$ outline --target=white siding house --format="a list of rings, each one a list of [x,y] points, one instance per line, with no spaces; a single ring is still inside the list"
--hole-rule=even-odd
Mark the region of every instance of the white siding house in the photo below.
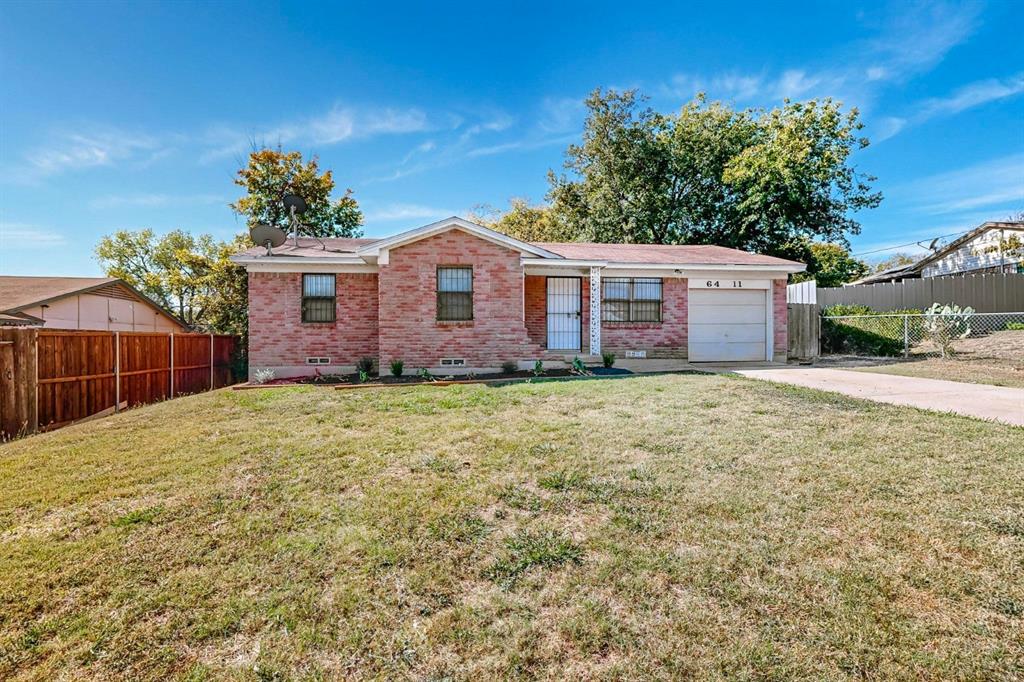
[[[1012,248],[1004,248],[1007,244],[1024,243],[1024,226],[1015,226],[1007,227],[992,225],[982,230],[966,235],[967,239],[960,243],[955,242],[926,260],[920,272],[922,278],[979,271],[994,272],[1018,272],[1024,257],[1020,252]]]

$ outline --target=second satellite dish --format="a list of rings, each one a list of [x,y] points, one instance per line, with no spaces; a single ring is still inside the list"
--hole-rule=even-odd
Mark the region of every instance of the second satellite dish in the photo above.
[[[307,209],[307,205],[303,198],[295,194],[288,193],[284,195],[283,200],[284,205],[287,209],[292,210],[297,214],[303,214]]]
[[[250,229],[250,237],[254,243],[266,247],[269,256],[273,247],[281,246],[286,241],[286,233],[279,228],[264,224],[259,224]]]

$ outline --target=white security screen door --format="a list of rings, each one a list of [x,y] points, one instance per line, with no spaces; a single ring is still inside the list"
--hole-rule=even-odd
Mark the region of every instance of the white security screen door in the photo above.
[[[581,350],[581,279],[577,277],[547,277],[547,349],[552,350]]]

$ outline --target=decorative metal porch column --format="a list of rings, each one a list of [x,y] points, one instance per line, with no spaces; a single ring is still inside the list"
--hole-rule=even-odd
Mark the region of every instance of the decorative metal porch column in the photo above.
[[[591,355],[601,355],[601,267],[590,267],[590,288],[589,351]]]

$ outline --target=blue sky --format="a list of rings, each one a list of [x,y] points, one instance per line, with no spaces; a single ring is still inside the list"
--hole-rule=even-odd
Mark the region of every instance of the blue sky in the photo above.
[[[880,208],[859,214],[864,233],[852,239],[855,254],[954,232],[1024,209],[1024,3],[693,3],[666,8],[669,3],[414,4],[214,3],[6,3],[0,5],[0,267],[7,274],[99,275],[91,250],[99,237],[116,229],[184,229],[227,238],[244,226],[226,205],[240,194],[232,179],[252,140],[317,154],[342,187],[352,187],[366,215],[366,235],[387,235],[486,203],[503,207],[511,196],[543,200],[548,169],[560,169],[565,147],[581,131],[583,97],[595,87],[640,88],[661,111],[675,110],[699,90],[739,106],[773,106],[786,97],[832,96],[860,109],[873,145],[854,159],[859,169],[876,175],[885,198]]]

